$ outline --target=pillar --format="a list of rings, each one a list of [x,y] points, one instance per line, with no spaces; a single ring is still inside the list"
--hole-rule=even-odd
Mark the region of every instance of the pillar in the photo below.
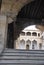
[[[0,54],[2,52],[6,44],[7,38],[7,17],[6,16],[1,14],[0,17]]]
[[[42,44],[42,50],[44,50],[44,31],[42,34],[42,41],[43,39]]]

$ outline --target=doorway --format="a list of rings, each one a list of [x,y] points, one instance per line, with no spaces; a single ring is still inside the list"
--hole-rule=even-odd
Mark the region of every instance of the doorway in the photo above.
[[[14,48],[14,28],[13,24],[15,22],[13,22],[9,24],[8,23],[8,28],[7,39],[7,46],[5,47],[10,48]]]
[[[29,50],[29,45],[27,43],[26,48],[26,50]]]

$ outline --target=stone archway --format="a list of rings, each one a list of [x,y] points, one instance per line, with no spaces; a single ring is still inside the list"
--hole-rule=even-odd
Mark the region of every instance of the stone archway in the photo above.
[[[17,0],[9,0],[5,1],[7,0],[2,0],[1,11],[1,13],[7,16],[9,16],[13,21],[14,19],[14,39],[15,41],[18,37],[22,29],[24,29],[26,26],[35,24],[38,25],[36,24],[43,25],[44,25],[44,21],[42,21],[42,17],[44,20],[44,0],[24,0],[26,1],[22,0],[23,1],[18,0],[17,2],[13,2]],[[15,16],[17,19],[15,21]],[[8,20],[7,22],[9,23]],[[34,3],[34,7],[33,5]],[[19,4],[20,4],[20,5],[19,6]],[[31,8],[31,9],[30,10],[30,8]],[[29,14],[29,12],[30,12],[30,13]],[[11,23],[11,22],[10,21],[10,23]],[[3,45],[3,47],[4,47],[4,46]]]
[[[38,25],[38,24],[41,25],[41,24],[44,24],[42,23],[43,14],[44,14],[44,12],[43,11],[44,11],[44,7],[43,7],[44,1],[43,0],[39,0],[40,1],[36,0],[36,1],[30,1],[30,2],[28,2],[28,4],[27,3],[25,3],[26,5],[24,6],[24,4],[23,5],[22,8],[19,5],[20,9],[18,8],[18,10],[16,11],[18,15],[17,16],[16,15],[14,15],[13,20],[14,20],[14,40],[16,40],[18,37],[22,29],[24,29],[27,26],[35,24]],[[11,17],[12,16],[9,10],[9,12],[10,14],[9,17]],[[16,19],[16,21],[14,20],[14,18],[16,16],[17,19]],[[2,5],[2,9],[1,9],[2,12],[4,12],[2,10],[3,9],[3,5]],[[39,6],[40,8],[38,8]],[[11,12],[13,12],[12,10]],[[14,12],[14,14],[16,13]],[[33,4],[35,4],[33,5]],[[43,7],[43,9],[42,8]],[[43,10],[41,11],[41,10]],[[37,14],[37,13],[39,13]],[[40,13],[42,13],[40,14]],[[5,2],[6,2],[6,1]],[[9,8],[8,8],[9,9]],[[31,8],[31,9],[30,9]],[[20,10],[20,11],[19,10]],[[8,13],[8,12],[7,12]],[[13,14],[13,13],[12,13]]]
[[[22,29],[25,28],[26,26],[28,26],[28,25],[33,25],[34,23],[35,25],[43,25],[42,18],[44,18],[43,15],[44,13],[42,12],[44,8],[43,7],[43,3],[44,1],[43,0],[40,0],[38,1],[39,0],[34,1],[25,5],[19,12],[17,16],[17,18],[15,23],[17,30],[15,33],[18,33],[19,34]],[[39,8],[38,8],[39,7]],[[43,9],[42,8],[43,8]],[[41,9],[42,9],[42,10]],[[41,14],[40,14],[41,13]]]
[[[22,0],[9,0],[5,1],[7,0],[2,0],[1,13],[5,14],[6,15],[11,17],[11,19],[15,19],[13,18],[17,16],[19,11],[20,11],[23,6],[24,8],[24,4],[25,5],[35,0],[24,0],[26,1]],[[9,22],[8,21],[8,23],[9,23]]]
[[[33,25],[34,24],[34,25],[44,25],[42,20],[42,18],[44,18],[43,14],[44,14],[43,10],[44,11],[43,5],[44,6],[44,3],[43,3],[44,1],[43,0],[40,0],[38,1],[38,0],[34,1],[25,5],[23,8],[22,7],[17,16],[17,19],[16,20],[14,28],[16,29],[14,30],[14,39],[17,39],[22,29],[24,29],[26,27],[30,25]],[[42,8],[43,8],[43,9]]]

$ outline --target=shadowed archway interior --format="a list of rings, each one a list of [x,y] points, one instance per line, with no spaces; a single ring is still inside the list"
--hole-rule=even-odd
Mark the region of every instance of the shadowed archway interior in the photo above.
[[[8,23],[8,28],[7,39],[7,48],[14,48],[14,27],[13,26],[14,22],[13,22],[9,24]]]
[[[19,35],[24,28],[30,25],[43,25],[44,27],[44,21],[41,20],[44,19],[44,0],[35,0],[33,1],[32,2],[27,4],[22,8],[21,9],[18,14],[17,17],[16,21],[14,25],[14,40],[16,40],[19,36]],[[11,28],[12,27],[8,28],[11,29]],[[11,24],[12,24],[12,23],[11,22]],[[11,36],[11,38],[12,38],[12,37]]]
[[[17,33],[18,33],[16,37],[17,38],[22,29],[23,29],[28,26],[31,25],[44,25],[44,21],[41,20],[44,19],[44,0],[34,0],[36,1],[31,1],[33,2],[29,3],[22,8],[19,12],[17,16],[16,24],[17,28],[16,34]]]
[[[18,14],[17,18],[22,18],[35,19],[43,19],[44,17],[44,0],[36,0],[34,1],[33,1],[30,3],[24,6]]]

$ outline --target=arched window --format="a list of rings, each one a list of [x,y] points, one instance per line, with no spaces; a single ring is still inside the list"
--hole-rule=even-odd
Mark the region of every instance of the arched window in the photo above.
[[[26,45],[26,50],[29,50],[29,44]]]
[[[20,32],[22,33],[20,34],[24,36],[25,34],[25,32]]]
[[[32,42],[32,49],[37,49],[37,41],[35,40],[33,41]]]
[[[27,32],[26,35],[31,36],[31,32]]]
[[[40,42],[39,47],[40,51],[42,48],[42,44]]]
[[[39,38],[40,37],[40,33],[38,33]]]
[[[34,32],[33,31],[32,36],[37,36],[37,34],[38,33]]]
[[[19,45],[19,49],[25,49],[25,41],[23,40],[21,40]]]
[[[27,49],[27,46],[29,47],[30,50],[31,41],[29,40],[26,41],[26,43],[27,45],[26,45],[26,49]],[[29,45],[29,46],[28,46]]]
[[[29,44],[32,42],[29,40],[27,40],[26,43]]]

